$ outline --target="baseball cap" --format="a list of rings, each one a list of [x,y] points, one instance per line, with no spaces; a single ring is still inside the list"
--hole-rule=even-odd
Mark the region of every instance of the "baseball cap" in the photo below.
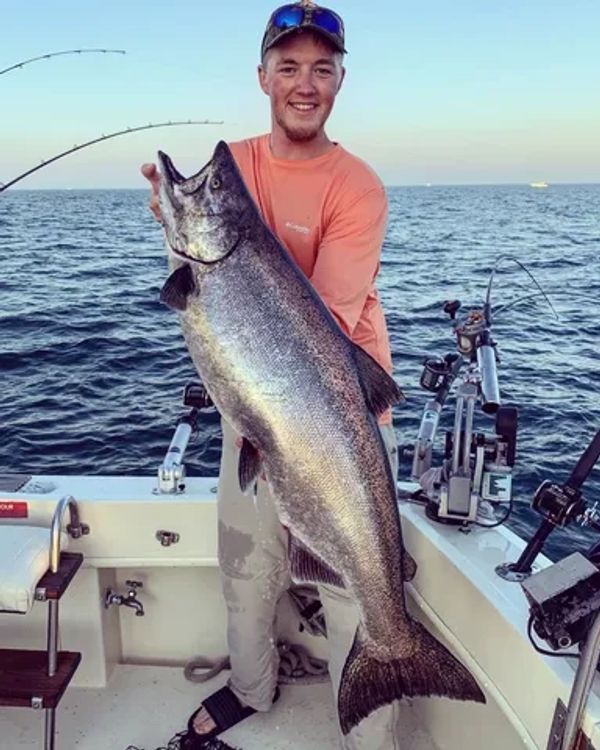
[[[332,10],[317,5],[309,0],[305,0],[301,2],[284,5],[276,9],[270,16],[263,38],[261,46],[261,58],[270,49],[291,33],[304,29],[310,29],[328,40],[339,52],[346,53],[344,35],[344,25],[340,16]]]

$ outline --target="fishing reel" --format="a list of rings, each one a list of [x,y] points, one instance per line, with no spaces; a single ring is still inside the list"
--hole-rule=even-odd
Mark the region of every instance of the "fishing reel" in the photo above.
[[[425,405],[414,451],[411,478],[421,484],[426,502],[428,516],[434,520],[461,525],[475,521],[481,513],[484,501],[488,518],[494,520],[490,502],[510,502],[512,498],[512,467],[515,461],[518,414],[515,407],[501,406],[496,366],[498,358],[496,345],[491,336],[491,308],[488,301],[482,308],[469,311],[463,320],[456,320],[461,304],[459,300],[445,302],[443,309],[451,318],[456,341],[456,351],[439,358],[426,358],[420,380],[421,387],[435,394]],[[456,390],[454,429],[446,432],[444,460],[441,468],[432,469],[432,451],[442,409],[461,370],[464,374]],[[486,415],[496,415],[494,434],[474,431],[474,419],[477,404]]]
[[[470,310],[467,314],[465,320],[454,322],[454,330],[458,352],[472,363],[476,363],[479,376],[479,386],[482,411],[487,414],[495,414],[500,406],[500,399],[496,365],[499,360],[496,345],[491,336],[491,306],[487,302],[482,308]],[[461,305],[459,300],[444,303],[444,311],[448,313],[452,320],[456,320],[456,313]]]
[[[460,354],[450,353],[443,358],[429,358],[424,360],[423,365],[423,370],[420,379],[420,386],[424,389],[436,393],[444,386],[449,388],[462,364]],[[453,371],[458,364],[456,372]]]
[[[568,720],[572,706],[581,705],[575,701],[587,700],[595,669],[600,672],[600,542],[596,543],[585,556],[577,552],[533,574],[532,566],[548,535],[556,527],[566,527],[572,520],[600,531],[600,514],[595,505],[589,508],[584,501],[581,487],[592,471],[600,456],[600,429],[577,462],[570,476],[563,485],[546,479],[538,488],[531,505],[543,518],[542,524],[516,563],[499,566],[495,572],[508,581],[520,581],[529,605],[528,635],[534,648],[544,655],[572,649],[561,655],[579,657],[579,662],[569,704]],[[561,747],[571,747],[578,725],[566,721]],[[534,632],[552,648],[552,652],[540,648],[533,636]],[[579,715],[577,707],[573,716]]]
[[[563,485],[546,479],[537,489],[532,500],[532,508],[542,516],[543,521],[517,561],[500,565],[496,569],[497,574],[506,580],[513,581],[522,581],[531,575],[534,560],[541,551],[548,536],[557,527],[564,528],[574,520],[584,527],[588,526],[600,531],[600,513],[595,506],[589,507],[584,500],[581,487],[591,472],[600,456],[600,429],[581,456],[567,481]],[[589,556],[595,563],[600,564],[600,543],[592,549]]]

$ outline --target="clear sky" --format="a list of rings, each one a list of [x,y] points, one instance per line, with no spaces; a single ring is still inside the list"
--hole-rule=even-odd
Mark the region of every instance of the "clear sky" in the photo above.
[[[600,1],[596,0],[435,0],[420,3],[387,0],[341,0],[330,4],[345,18],[347,39],[347,77],[328,125],[328,135],[368,161],[388,185],[454,183],[600,182]],[[92,147],[49,166],[18,184],[19,188],[58,187],[143,187],[138,165],[153,158],[159,147],[169,153],[183,172],[193,173],[207,160],[217,139],[234,140],[266,131],[269,126],[268,100],[257,86],[256,69],[264,25],[275,4],[265,1],[145,0],[0,0],[0,70],[28,58],[54,51],[89,47],[123,49],[127,55],[76,55],[43,60],[0,76],[0,181],[5,181],[74,144],[126,127],[167,120],[208,118],[225,121],[222,125],[170,128],[127,135]]]

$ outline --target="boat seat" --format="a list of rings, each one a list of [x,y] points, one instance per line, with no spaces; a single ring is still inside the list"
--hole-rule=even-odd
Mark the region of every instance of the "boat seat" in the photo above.
[[[49,563],[51,540],[50,529],[46,527],[30,526],[2,525],[0,529],[0,591],[0,611],[27,614],[31,609],[35,599],[35,591],[39,581],[48,569]],[[64,550],[68,542],[68,535],[61,531],[60,540],[60,548]]]

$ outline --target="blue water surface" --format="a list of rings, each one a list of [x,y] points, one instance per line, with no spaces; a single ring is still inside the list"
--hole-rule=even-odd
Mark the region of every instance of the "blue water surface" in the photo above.
[[[175,314],[159,302],[159,292],[168,272],[160,230],[148,213],[146,191],[23,191],[0,193],[0,413],[1,419],[0,472],[83,474],[155,474],[182,410],[183,385],[196,378]],[[493,331],[501,357],[499,373],[503,402],[519,407],[518,456],[514,476],[517,504],[509,525],[527,539],[541,519],[528,507],[533,491],[545,477],[564,483],[581,453],[600,427],[600,375],[598,353],[600,322],[600,185],[554,185],[542,190],[527,186],[417,187],[389,188],[390,218],[378,283],[390,331],[396,378],[409,399],[393,415],[400,445],[414,444],[427,393],[418,387],[423,358],[453,351],[452,327],[441,309],[444,300],[459,298],[465,310],[482,304],[492,267],[503,254],[522,260],[550,297],[560,319],[540,296],[509,306],[537,291],[525,272],[510,262],[500,263],[492,288],[493,306],[509,305],[494,317]],[[215,412],[204,415],[200,432],[190,446],[186,463],[190,475],[217,474],[220,451],[220,428]],[[553,533],[546,550],[555,558],[589,545],[596,535],[573,526]],[[600,470],[596,468],[586,483],[586,500],[600,500]],[[443,430],[452,424],[452,400],[445,409],[437,443],[436,461],[441,460]],[[476,428],[492,431],[494,420],[479,414]],[[401,464],[401,477],[410,474],[410,458]]]

